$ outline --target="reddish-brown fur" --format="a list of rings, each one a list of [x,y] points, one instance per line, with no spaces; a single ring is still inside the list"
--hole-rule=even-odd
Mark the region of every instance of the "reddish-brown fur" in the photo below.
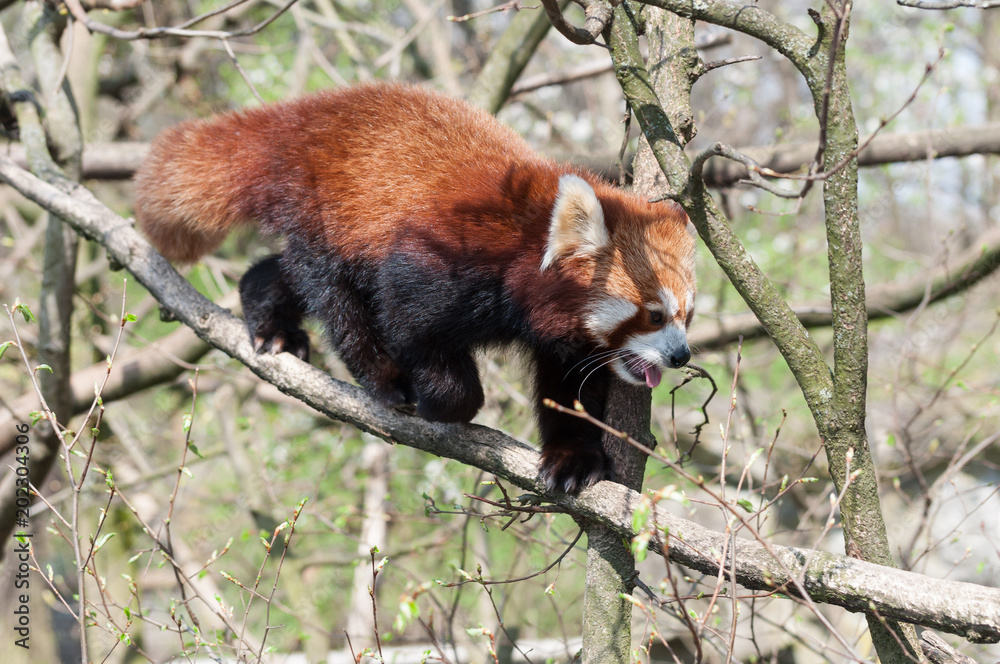
[[[317,283],[315,274],[285,288],[308,314],[323,316],[343,303],[357,322],[348,339],[340,339],[332,313],[327,323],[339,352],[360,382],[388,403],[415,399],[421,412],[421,390],[407,376],[428,367],[410,340],[408,329],[427,316],[438,316],[421,344],[441,344],[466,354],[469,346],[520,341],[535,350],[537,364],[552,373],[566,370],[551,354],[555,344],[568,344],[570,354],[583,358],[596,349],[619,346],[622,339],[655,329],[643,304],[660,302],[665,288],[675,294],[680,306],[674,323],[686,328],[686,293],[693,292],[692,242],[682,211],[668,203],[651,204],[592,175],[538,156],[516,133],[467,103],[411,87],[384,83],[352,87],[179,125],[160,134],[136,179],[135,214],[145,234],[168,259],[188,263],[215,249],[235,225],[250,224],[290,239],[282,265],[261,270],[263,282],[295,276],[312,261],[330,261],[330,284]],[[551,266],[541,270],[561,176],[574,173],[589,184],[600,203],[610,243],[594,251],[567,249]],[[398,322],[387,318],[406,304],[427,275],[440,275],[444,285],[468,282],[488,293],[500,288],[499,300],[516,320],[502,319],[496,305],[462,318],[454,302],[421,285],[426,304]],[[573,447],[549,446],[548,483],[574,489],[595,480],[604,469],[593,457],[592,441],[584,443],[582,468],[569,468]],[[597,301],[611,295],[632,302],[640,311],[601,339],[588,332],[584,319]],[[352,286],[345,299],[317,302],[361,270],[367,281],[392,284],[386,294]],[[475,383],[457,391],[454,419],[468,419],[477,409]],[[258,346],[282,349],[296,332],[264,326],[266,334],[254,332]],[[538,391],[558,388],[546,377],[536,379]],[[460,370],[450,366],[436,369],[445,379]],[[353,358],[354,347],[369,349],[370,357]],[[401,265],[396,284],[386,265]],[[543,437],[559,429],[543,424]],[[431,419],[452,419],[446,410]],[[557,395],[562,402],[577,389]],[[458,384],[476,380],[467,374]]]
[[[513,201],[505,200],[496,177],[514,163],[536,162],[539,173],[525,174],[516,184],[529,199],[543,191],[551,199],[558,173],[553,164],[536,156],[517,134],[482,112],[458,100],[421,93],[420,89],[381,84],[324,92],[292,101],[181,124],[160,134],[147,161],[137,174],[136,212],[146,233],[170,260],[192,261],[216,247],[182,237],[193,228],[209,237],[223,237],[237,223],[257,221],[273,233],[285,231],[270,209],[285,199],[299,207],[306,201],[309,214],[300,217],[316,235],[335,234],[330,240],[350,252],[380,256],[401,222],[416,224],[423,219],[444,219],[458,223],[470,204],[477,208],[494,207],[498,224],[491,240],[511,237],[504,230]],[[463,233],[454,233],[448,240],[461,243]],[[455,181],[460,166],[462,181]]]

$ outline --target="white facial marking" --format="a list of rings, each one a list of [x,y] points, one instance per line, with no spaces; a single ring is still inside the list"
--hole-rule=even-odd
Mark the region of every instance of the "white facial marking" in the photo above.
[[[552,214],[546,248],[540,268],[543,272],[561,256],[572,253],[592,253],[608,244],[609,240],[602,207],[592,187],[584,180],[577,175],[566,174],[559,179],[559,188]]]
[[[584,321],[586,328],[595,338],[602,339],[612,332],[622,323],[630,319],[638,313],[638,307],[630,301],[623,298],[611,296],[603,298],[593,305],[586,315]]]
[[[679,304],[677,298],[671,290],[666,289],[662,289],[661,294],[662,300],[666,309],[667,316],[671,318],[675,317],[679,310]]]
[[[685,308],[685,312],[690,312],[694,305],[694,299],[695,295],[693,290],[688,289],[686,295]]]

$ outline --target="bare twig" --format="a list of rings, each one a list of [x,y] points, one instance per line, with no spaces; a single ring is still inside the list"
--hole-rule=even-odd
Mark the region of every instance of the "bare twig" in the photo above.
[[[224,38],[220,40],[225,50],[229,56],[234,66],[257,100],[263,105],[264,100],[247,73],[240,64],[233,50],[229,40]]]
[[[718,60],[709,62],[705,64],[701,76],[715,69],[734,64],[752,61],[756,61],[762,59],[762,56],[753,55],[749,55]]]
[[[531,6],[524,5],[520,0],[509,0],[509,1],[488,9],[460,16],[450,15],[446,17],[448,21],[457,22],[463,22],[478,18],[493,13],[502,12],[506,12],[511,10],[518,11],[525,9],[538,9],[539,5]]]
[[[140,28],[135,30],[122,30],[94,20],[89,17],[81,4],[81,0],[65,0],[66,5],[73,17],[84,25],[89,31],[104,34],[120,40],[157,39],[173,36],[180,37],[200,37],[220,39],[228,39],[256,34],[268,26],[299,0],[290,0],[265,19],[252,27],[235,32],[214,30],[193,30],[190,26],[227,11],[247,1],[248,0],[236,0],[225,6],[195,17],[177,26],[169,27]]]
[[[373,68],[378,69],[387,66],[405,50],[431,23],[436,17],[436,10],[443,4],[443,0],[436,0],[432,11],[427,12],[417,23],[408,30],[404,36],[393,43],[391,47],[374,61]]]
[[[678,462],[683,463],[685,459],[689,458],[700,441],[701,432],[704,426],[709,423],[709,415],[706,408],[718,391],[718,386],[710,374],[702,367],[696,364],[690,363],[683,368],[684,380],[671,390],[671,410],[672,436],[674,443],[678,448]],[[696,378],[705,378],[711,383],[712,390],[699,409],[703,412],[703,420],[695,426],[692,432],[694,439],[689,449],[682,453],[679,448],[679,443],[676,428],[675,397],[677,390]]]

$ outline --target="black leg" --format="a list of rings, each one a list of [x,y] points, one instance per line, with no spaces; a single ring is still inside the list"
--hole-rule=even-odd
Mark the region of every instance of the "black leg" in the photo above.
[[[253,345],[257,353],[272,353],[288,352],[308,362],[309,354],[309,337],[302,328],[303,308],[283,274],[279,255],[273,255],[252,266],[240,280],[239,289],[244,314]]]
[[[371,305],[347,279],[336,278],[326,287],[329,303],[322,314],[330,340],[338,355],[358,382],[371,394],[383,404],[391,407],[414,403],[415,399],[414,390],[408,378],[400,369],[395,357],[379,333],[377,326],[371,314]]]
[[[435,349],[431,351],[422,350],[418,355],[406,353],[404,363],[406,373],[410,376],[415,394],[417,414],[428,421],[447,422],[469,422],[484,404],[484,394],[476,364],[469,349],[447,352]]]
[[[290,235],[281,261],[283,269],[291,278],[294,290],[308,315],[322,322],[331,345],[352,375],[365,390],[385,406],[399,406],[414,402],[413,390],[395,362],[395,354],[386,343],[374,318],[372,275],[374,271],[373,266],[353,263],[310,238]]]
[[[586,357],[571,353],[561,354],[554,350],[535,350],[535,404],[542,446],[540,477],[549,491],[560,490],[569,493],[575,493],[609,476],[611,467],[602,447],[602,432],[598,427],[575,416],[561,413],[543,405],[543,399],[550,399],[567,408],[573,408],[575,401],[580,401],[587,413],[598,419],[602,419],[607,395],[609,379],[608,369],[602,367],[595,370],[586,363]]]

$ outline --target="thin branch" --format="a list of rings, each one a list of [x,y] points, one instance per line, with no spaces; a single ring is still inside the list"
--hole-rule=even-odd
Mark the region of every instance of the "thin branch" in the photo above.
[[[236,70],[247,85],[258,102],[263,104],[264,100],[247,73],[239,62],[231,46],[229,39],[220,39],[221,42],[226,52],[230,58]]]
[[[84,25],[90,32],[104,34],[117,39],[128,41],[143,39],[158,39],[172,36],[181,37],[199,37],[221,39],[228,39],[256,34],[268,26],[299,0],[290,0],[261,22],[249,28],[240,31],[198,30],[190,29],[190,26],[229,10],[248,0],[236,0],[228,5],[195,17],[177,26],[169,27],[139,28],[135,30],[122,30],[92,19],[87,14],[80,0],[65,0],[66,5],[73,17]]]
[[[183,327],[155,342],[145,342],[143,348],[133,350],[115,361],[119,370],[111,374],[102,388],[102,399],[106,403],[125,398],[144,389],[169,382],[186,370],[194,368],[194,364],[213,348],[199,340],[189,328]],[[107,361],[102,361],[73,373],[70,384],[72,396],[70,410],[60,416],[67,420],[87,410],[92,405],[94,385],[107,375]],[[0,414],[0,457],[13,448],[16,437],[14,427],[9,425],[27,412],[36,408],[38,404],[38,395],[33,390],[4,404],[4,409]]]
[[[726,66],[740,63],[761,60],[763,56],[753,55],[746,56],[743,56],[730,58],[709,62],[704,65],[704,68],[700,75],[702,76],[713,70]]]
[[[82,0],[84,7],[89,10],[96,9],[103,9],[115,11],[121,11],[133,8],[142,4],[145,0]],[[239,0],[239,2],[245,2],[248,0]]]
[[[893,134],[872,135],[862,141],[857,155],[858,165],[862,167],[914,161],[980,154],[1000,154],[1000,122],[977,125],[945,127]],[[791,143],[765,147],[740,147],[735,149],[759,165],[762,173],[792,173],[808,163],[815,151],[815,145],[807,143]],[[745,169],[738,166],[738,161],[711,160],[705,165],[703,175],[706,185],[714,187],[726,187],[747,176]]]
[[[530,6],[525,5],[519,0],[508,0],[508,2],[483,10],[460,16],[448,15],[446,19],[452,22],[464,22],[484,16],[493,13],[503,13],[511,10],[518,11],[525,9],[538,9],[540,5]]]
[[[739,182],[752,184],[778,197],[790,199],[802,198],[803,192],[787,190],[781,188],[764,179],[761,174],[764,169],[752,158],[739,152],[730,146],[717,142],[696,155],[691,164],[690,173],[691,178],[701,178],[706,163],[712,156],[720,156],[742,164],[746,169],[749,180],[743,180]]]
[[[611,5],[603,0],[578,0],[579,4],[584,5],[586,20],[583,28],[574,26],[567,21],[559,7],[559,0],[542,0],[542,3],[553,26],[571,42],[580,45],[587,45],[594,44],[610,21],[613,11]]]

